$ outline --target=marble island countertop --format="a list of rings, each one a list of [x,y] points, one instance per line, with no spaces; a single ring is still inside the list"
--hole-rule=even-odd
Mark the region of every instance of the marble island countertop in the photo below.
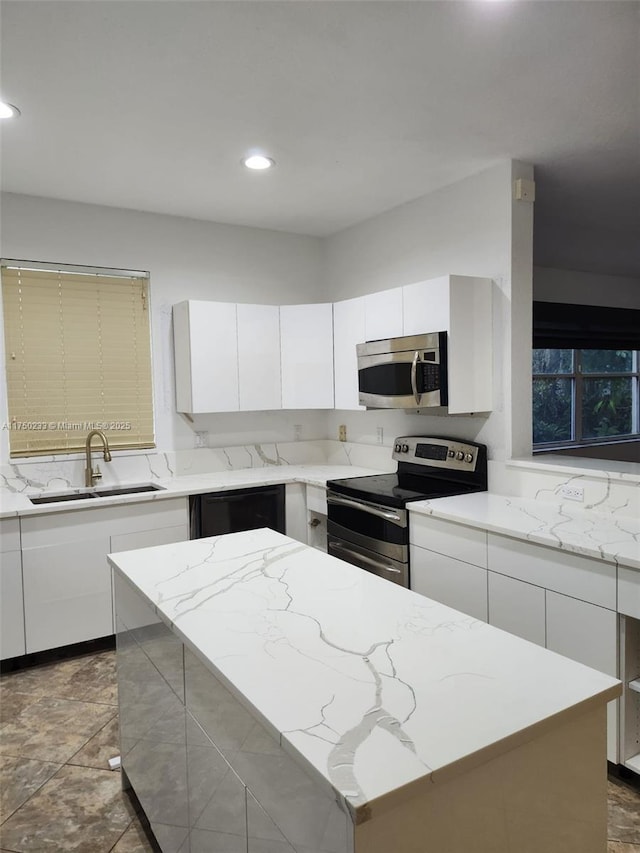
[[[59,487],[48,488],[17,479],[11,489],[5,487],[0,494],[0,517],[31,515],[92,508],[117,504],[136,503],[211,492],[283,483],[299,482],[324,487],[329,479],[380,473],[379,469],[348,465],[301,464],[297,465],[277,465],[168,477],[152,477],[144,481],[160,487],[157,491],[40,504],[34,505],[28,498],[61,493]],[[106,483],[93,488],[108,488],[114,485],[141,485],[142,480],[130,483]],[[63,491],[82,493],[91,490],[78,487],[77,489],[69,488]]]
[[[383,803],[398,803],[510,750],[542,732],[620,695],[620,682],[490,626],[267,529],[113,554],[109,559],[115,570],[145,596],[162,620],[278,739],[283,747],[351,810],[356,823],[369,819]]]
[[[640,570],[640,519],[610,513],[606,514],[548,501],[528,499],[483,492],[411,503],[410,508],[412,512],[431,516],[552,547],[558,548]]]

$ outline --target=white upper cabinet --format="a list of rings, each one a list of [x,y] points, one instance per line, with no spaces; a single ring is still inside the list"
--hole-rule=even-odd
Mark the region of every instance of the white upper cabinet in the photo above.
[[[331,303],[290,305],[280,307],[281,364],[282,386],[282,408],[287,409],[329,409],[334,407],[333,380],[333,315]]]
[[[278,305],[259,305],[237,304],[239,396],[239,407],[241,411],[276,410],[282,408],[280,336],[280,311]]]
[[[492,407],[492,284],[491,279],[451,275],[403,286],[403,335],[447,331],[448,375],[448,410],[449,414],[491,411]]]
[[[362,341],[369,341],[401,336],[406,334],[403,330],[403,288],[396,288],[366,295],[364,299],[365,305],[365,336]]]
[[[239,411],[238,353],[236,304],[228,303],[189,300],[173,306],[173,321],[177,412],[195,413]]]
[[[365,297],[358,297],[333,304],[334,364],[335,408],[343,410],[365,409],[358,402],[358,381],[356,345],[366,340],[365,323]]]

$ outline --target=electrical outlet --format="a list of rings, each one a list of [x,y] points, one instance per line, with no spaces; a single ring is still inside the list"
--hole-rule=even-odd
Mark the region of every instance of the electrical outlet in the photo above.
[[[204,431],[196,431],[194,437],[194,448],[206,448],[208,445],[208,432]]]
[[[377,442],[380,445],[384,444],[383,443],[383,427],[379,426],[376,428]]]
[[[345,424],[343,424],[338,426],[338,437],[339,441],[346,442],[347,440],[347,428]]]
[[[561,487],[560,492],[562,496],[570,500],[577,501],[581,502],[584,501],[584,488],[580,486],[575,486],[565,485]]]

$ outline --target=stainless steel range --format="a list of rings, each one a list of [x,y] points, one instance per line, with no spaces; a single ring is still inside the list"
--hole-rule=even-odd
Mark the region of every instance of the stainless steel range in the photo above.
[[[408,588],[410,578],[408,513],[406,507],[409,502],[487,490],[487,451],[485,445],[442,437],[422,436],[402,436],[394,441],[393,459],[399,461],[396,473],[332,480],[327,482],[328,526],[328,553]]]

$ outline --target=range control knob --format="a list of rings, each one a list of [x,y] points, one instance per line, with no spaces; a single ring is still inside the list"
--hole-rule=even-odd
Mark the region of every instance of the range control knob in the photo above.
[[[455,452],[451,449],[449,449],[448,452],[448,458],[454,458],[455,454]]]
[[[409,447],[407,443],[403,444],[402,445],[401,449],[403,453],[407,453],[409,451]]]
[[[464,453],[461,451],[457,451],[456,454],[456,459],[459,460],[463,460],[464,458]]]
[[[401,452],[401,447],[400,443],[395,443],[394,447],[394,451],[397,453]]]
[[[473,462],[473,455],[470,453],[466,453],[465,457],[465,461],[469,463]]]

